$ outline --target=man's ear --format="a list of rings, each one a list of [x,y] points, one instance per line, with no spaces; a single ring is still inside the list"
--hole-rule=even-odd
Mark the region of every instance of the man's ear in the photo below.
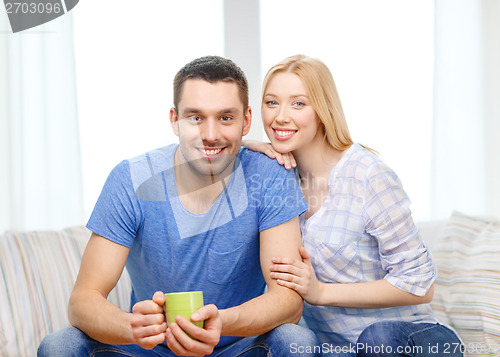
[[[170,110],[170,114],[169,115],[170,119],[170,123],[173,131],[176,136],[179,136],[179,127],[178,116],[175,108],[173,106]]]
[[[252,115],[251,107],[249,105],[245,113],[244,122],[242,133],[242,136],[244,136],[248,134],[250,130],[251,127]]]

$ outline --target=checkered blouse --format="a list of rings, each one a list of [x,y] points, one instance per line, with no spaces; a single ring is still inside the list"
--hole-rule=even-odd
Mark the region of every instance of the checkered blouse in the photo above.
[[[377,157],[359,145],[355,143],[343,156],[339,163],[331,171],[329,183],[329,195],[319,210],[307,220],[301,217],[301,227],[304,246],[311,255],[313,265],[319,280],[326,283],[354,283],[384,279],[399,289],[421,296],[425,295],[436,277],[436,268],[426,247],[420,238],[418,229],[413,223],[409,207],[410,202],[397,175]],[[322,342],[339,344],[356,343],[358,336],[368,325],[381,320],[394,320],[416,322],[438,322],[428,304],[377,309],[344,308],[327,306],[313,306],[305,303],[304,317],[310,328],[314,330]]]

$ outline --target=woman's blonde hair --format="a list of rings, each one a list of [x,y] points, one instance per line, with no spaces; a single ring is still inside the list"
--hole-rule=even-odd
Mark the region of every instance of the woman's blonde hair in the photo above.
[[[263,93],[265,94],[269,82],[277,73],[286,72],[290,72],[298,75],[306,87],[307,92],[316,113],[323,125],[324,138],[334,149],[342,151],[348,148],[353,144],[333,77],[329,69],[323,62],[318,59],[302,55],[296,55],[288,57],[269,69],[264,79],[263,86]]]

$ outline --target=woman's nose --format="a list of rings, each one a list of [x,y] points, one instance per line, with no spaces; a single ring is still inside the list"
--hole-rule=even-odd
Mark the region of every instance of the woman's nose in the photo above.
[[[285,108],[281,107],[275,119],[276,122],[279,123],[286,123],[290,122],[290,117],[288,112]]]

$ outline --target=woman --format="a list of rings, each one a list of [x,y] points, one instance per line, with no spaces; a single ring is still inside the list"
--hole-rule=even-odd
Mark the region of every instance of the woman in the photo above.
[[[329,69],[318,59],[298,55],[287,58],[270,69],[264,80],[263,89],[262,116],[265,130],[272,144],[246,142],[250,149],[264,152],[289,167],[296,166],[304,196],[310,208],[300,219],[304,247],[300,247],[301,261],[283,257],[274,258],[270,274],[279,284],[295,290],[305,299],[304,319],[323,343],[322,347],[326,353],[343,351],[357,356],[424,356],[446,355],[461,356],[460,347],[450,351],[450,346],[460,346],[460,341],[452,329],[439,324],[428,303],[432,300],[436,269],[412,219],[408,199],[396,174],[375,155],[373,151],[353,142],[350,136],[336,87]]]

